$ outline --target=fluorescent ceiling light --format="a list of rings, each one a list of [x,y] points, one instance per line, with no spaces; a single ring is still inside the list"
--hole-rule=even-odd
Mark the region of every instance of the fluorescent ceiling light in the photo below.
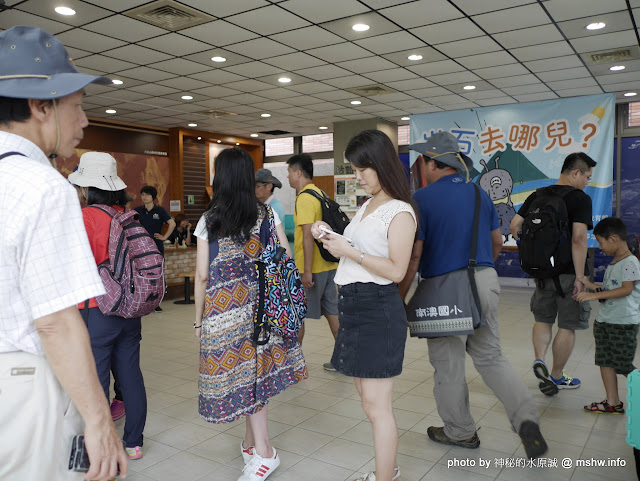
[[[322,130],[326,130],[329,128],[326,126],[320,126],[319,129]]]
[[[405,121],[410,120],[410,117],[406,116],[405,117],[401,117],[401,120]]]
[[[355,100],[350,102],[352,105],[360,105],[362,102],[358,100]]]
[[[362,32],[366,31],[370,29],[370,26],[365,24],[356,24],[352,26],[353,31]]]
[[[112,82],[113,84],[118,85],[122,85],[123,83],[123,81],[118,79],[113,79]]]
[[[622,65],[616,65],[618,66],[613,66],[608,70],[613,71],[620,71],[625,69],[626,67]]]
[[[258,134],[254,133],[249,135],[252,137],[258,137]]]
[[[260,117],[267,118],[272,116],[270,115],[272,114],[264,113],[260,115],[262,116]]]
[[[637,93],[635,92],[628,92],[623,95],[626,97],[632,97],[637,95]]]
[[[59,14],[67,16],[72,16],[76,14],[76,11],[71,8],[62,6],[57,6],[54,10]]]
[[[607,25],[603,22],[597,22],[589,24],[586,27],[587,30],[598,30],[603,28]]]
[[[214,62],[222,63],[221,62],[226,62],[226,58],[221,56],[215,56],[210,59]]]
[[[104,111],[106,112],[104,113],[113,114],[117,113],[118,112],[114,109],[108,109]]]
[[[183,95],[181,98],[181,99],[186,100],[192,100],[193,98],[193,96],[189,95]]]
[[[421,60],[424,57],[421,55],[417,54],[413,54],[409,56],[408,55],[408,60],[415,61]]]
[[[291,78],[287,77],[281,77],[277,80],[281,83],[289,83],[291,82]]]
[[[472,90],[476,89],[476,86],[472,85],[468,85],[463,87],[464,90]]]
[[[196,127],[199,125],[196,123],[189,123],[188,126],[191,127]]]

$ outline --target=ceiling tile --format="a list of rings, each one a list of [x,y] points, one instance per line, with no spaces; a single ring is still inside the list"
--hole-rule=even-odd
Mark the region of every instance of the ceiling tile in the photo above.
[[[209,49],[211,48],[211,46],[202,42],[192,39],[176,33],[172,33],[161,36],[145,41],[139,42],[140,45],[166,53],[178,56],[182,56]]]
[[[237,103],[244,106],[249,106],[254,103],[264,101],[265,99],[256,95],[248,93],[244,93],[236,95],[225,97],[225,100]]]
[[[601,34],[633,29],[633,23],[627,10],[624,11],[598,15],[590,17],[577,19],[561,22],[558,25],[567,38],[571,39],[583,37],[589,37],[596,36]],[[602,22],[606,24],[605,28],[595,31],[587,30],[585,26],[594,22]]]
[[[81,49],[77,49],[73,47],[67,46],[65,46],[70,58],[74,61],[81,58],[91,55],[92,55],[92,52],[89,52]]]
[[[363,76],[357,75],[353,75],[332,79],[326,80],[325,83],[334,87],[343,89],[371,85],[373,82],[369,79]]]
[[[550,23],[550,19],[540,5],[535,3],[484,14],[473,16],[473,20],[479,24],[483,29],[492,34],[509,30],[513,30],[542,25]]]
[[[454,0],[454,3],[468,15],[475,15],[497,10],[505,9],[517,6],[536,3],[536,0]]]
[[[449,95],[429,97],[429,102],[435,105],[442,106],[461,103],[466,101],[466,99],[458,95],[450,94]]]
[[[58,33],[70,29],[69,25],[45,18],[16,10],[6,10],[1,12],[0,19],[0,28],[7,29],[17,25],[29,25],[41,28],[57,36]]]
[[[279,101],[273,100],[268,100],[253,104],[252,106],[263,111],[267,112],[272,110],[276,110],[286,108],[290,108],[290,105],[285,104]]]
[[[375,56],[339,63],[337,65],[356,73],[363,74],[381,70],[394,69],[398,69],[396,65],[383,58]]]
[[[118,12],[130,9],[141,5],[148,2],[150,0],[109,0],[106,6],[104,0],[83,0],[84,2],[107,8],[110,10]]]
[[[65,0],[63,3],[58,0],[40,0],[36,1],[30,1],[24,2],[16,7],[20,10],[32,13],[41,17],[52,17],[62,23],[74,26],[80,26],[113,15],[111,11],[88,4],[79,0]],[[62,4],[75,10],[77,14],[70,16],[66,16],[55,13],[54,8]],[[8,12],[3,12],[2,17]]]
[[[601,51],[616,48],[637,45],[638,43],[636,35],[633,30],[626,30],[628,31],[607,33],[590,37],[584,37],[571,40],[571,43],[578,53]]]
[[[469,69],[485,68],[486,67],[504,65],[514,63],[517,61],[506,51],[498,51],[489,53],[457,58],[457,61],[465,67]]]
[[[271,39],[300,50],[307,50],[312,48],[330,45],[343,42],[344,39],[318,26],[311,26],[300,29],[286,32],[270,36]]]
[[[521,95],[531,93],[547,92],[551,89],[544,84],[541,83],[539,84],[526,85],[522,86],[506,87],[501,90],[510,95]]]
[[[160,96],[176,92],[176,89],[161,85],[157,84],[144,84],[137,86],[131,87],[130,90],[153,96]]]
[[[583,64],[579,57],[575,55],[567,55],[569,56],[558,57],[527,62],[523,63],[534,73],[582,66]]]
[[[309,78],[313,78],[317,80],[322,80],[334,78],[344,76],[351,75],[351,72],[336,66],[332,65],[328,65],[324,66],[321,66],[304,69],[297,71],[298,74],[305,76]]]
[[[527,102],[547,100],[559,98],[556,94],[552,92],[543,92],[539,93],[534,93],[518,95],[513,96],[520,102]]]
[[[330,102],[321,102],[321,103],[309,105],[307,108],[308,110],[316,112],[321,112],[339,109],[340,105]]]
[[[386,54],[382,56],[398,65],[406,67],[419,65],[446,59],[446,56],[431,47],[424,46],[419,48]],[[416,61],[409,60],[408,57],[415,54],[424,57],[420,60]]]
[[[501,90],[497,89],[489,89],[489,90],[466,92],[460,95],[464,96],[463,97],[476,102],[481,99],[486,99],[500,97],[504,97],[505,93]]]
[[[135,67],[138,65],[128,62],[127,62],[96,54],[76,60],[74,63],[80,67],[84,67],[102,71],[108,73],[115,72]]]
[[[260,38],[230,45],[226,47],[229,50],[246,56],[255,59],[262,59],[270,57],[278,56],[294,52],[294,49],[267,38]]]
[[[296,85],[300,85],[306,83],[313,82],[313,80],[309,78],[290,72],[284,73],[279,73],[275,75],[269,75],[256,78],[258,80],[269,85],[269,89],[271,89],[275,86],[282,88],[286,85],[287,87]],[[285,84],[279,82],[279,78],[284,76],[291,79],[291,83]]]
[[[219,47],[256,38],[258,35],[247,30],[222,20],[216,20],[216,21],[181,30],[180,33],[187,36],[210,44],[211,45]]]
[[[539,78],[543,81],[548,82],[560,80],[574,79],[579,78],[587,77],[591,77],[591,73],[584,67],[576,67],[567,69],[544,72],[537,74]]]
[[[591,77],[584,77],[586,78],[573,79],[561,80],[548,82],[547,85],[552,89],[556,91],[559,90],[563,90],[573,88],[592,87],[597,86],[597,82]]]
[[[122,15],[115,15],[86,25],[83,28],[90,31],[110,36],[130,42],[136,42],[153,37],[165,34],[168,31],[133,19]]]
[[[270,90],[273,86],[267,83],[261,82],[257,80],[251,79],[235,82],[232,84],[233,88],[243,92],[257,92],[263,90]]]
[[[214,84],[224,84],[242,80],[244,80],[246,77],[219,69],[218,69],[190,75],[190,77],[199,80],[209,83]]]
[[[401,28],[383,16],[376,12],[367,13],[332,21],[321,24],[322,27],[348,40],[354,41],[370,37],[401,30]],[[364,32],[357,32],[352,29],[352,26],[358,23],[369,25],[370,29]]]
[[[313,96],[319,99],[330,101],[342,100],[354,97],[352,93],[342,90],[333,90],[326,92],[314,93]]]
[[[408,94],[416,98],[421,99],[433,97],[444,96],[453,94],[447,89],[437,86],[439,87],[432,87],[413,90],[406,92]]]
[[[479,77],[473,73],[469,71],[458,72],[433,76],[428,76],[429,80],[439,85],[446,86],[452,84],[467,82],[472,82],[479,79]]]
[[[318,99],[309,95],[300,95],[286,99],[283,99],[283,103],[290,105],[297,106],[305,106],[314,104],[318,103]]]
[[[514,98],[505,96],[506,97],[499,97],[484,99],[480,99],[476,101],[477,104],[484,107],[499,105],[513,104],[518,102]]]
[[[370,10],[355,0],[323,0],[319,2],[316,0],[286,0],[278,5],[304,18],[313,19],[313,23],[320,23],[362,13]]]
[[[485,36],[442,44],[438,44],[436,48],[448,56],[453,58],[473,55],[502,50],[502,48],[494,40],[487,36]]]
[[[172,58],[171,56],[161,52],[136,45],[132,44],[104,52],[104,55],[126,61],[133,62],[137,64],[144,63],[156,62]]]
[[[405,92],[413,90],[426,88],[436,86],[431,82],[423,78],[415,78],[411,79],[391,82],[385,83],[390,87],[396,90]]]
[[[492,80],[491,83],[497,87],[500,88],[515,86],[533,84],[537,84],[541,82],[537,76],[530,74],[512,77],[506,77]]]
[[[412,29],[409,31],[416,35],[426,42],[432,45],[460,40],[485,35],[485,33],[479,28],[468,18],[461,18],[454,20],[432,24],[425,26]]]
[[[561,97],[568,97],[581,96],[602,94],[603,90],[599,87],[588,87],[574,88],[563,90],[556,90],[556,93]]]
[[[421,40],[406,32],[392,32],[392,33],[375,36],[353,42],[376,54],[384,54],[394,52],[402,51],[415,48],[425,47],[424,43]]]
[[[575,0],[553,0],[545,3],[545,6],[553,18],[557,22],[577,18],[623,10],[627,8],[625,0],[609,0],[605,1],[597,0],[580,0],[580,8],[576,8]]]
[[[464,71],[465,68],[452,60],[441,60],[443,61],[434,62],[418,65],[414,67],[409,67],[408,69],[417,74],[428,78],[433,75],[437,75],[455,72]]]
[[[281,72],[281,69],[267,65],[258,61],[255,61],[227,67],[224,70],[241,75],[248,77],[253,78],[266,75],[276,74]]]
[[[270,35],[293,29],[309,26],[309,22],[283,9],[276,5],[271,5],[228,17],[225,19],[234,24],[251,31],[263,35]]]
[[[241,92],[226,86],[210,86],[204,88],[193,90],[194,95],[196,95],[195,102],[202,103],[197,97],[199,95],[215,98],[226,97],[233,95],[241,94]]]
[[[152,68],[169,72],[179,75],[188,75],[208,70],[207,66],[203,65],[203,64],[180,58],[173,58],[175,59],[166,60],[148,65]]]
[[[400,68],[395,68],[386,70],[366,73],[364,76],[374,81],[383,83],[388,84],[401,81],[408,81],[419,78],[416,74],[408,70]]]
[[[277,89],[266,90],[260,91],[260,96],[270,99],[277,99],[277,100],[289,98],[300,95],[298,93],[285,88],[275,88]]]
[[[307,53],[316,57],[318,57],[328,62],[338,62],[371,56],[371,53],[361,47],[350,42],[345,42],[345,43],[308,50]]]
[[[224,1],[198,0],[177,0],[180,2],[190,7],[195,8],[211,15],[218,17],[224,17],[257,8],[269,5],[269,3],[265,0],[242,0]]]
[[[178,89],[178,90],[185,91],[194,90],[199,88],[203,88],[209,85],[207,82],[186,77],[178,77],[171,79],[165,80],[158,82],[159,84]]]
[[[326,62],[302,52],[301,51],[267,59],[265,63],[278,67],[284,70],[293,70],[313,67],[326,64]]]
[[[513,49],[510,50],[512,54],[522,62],[556,57],[570,55],[574,53],[569,44],[565,41],[555,42],[519,48]]]
[[[221,99],[215,98],[213,99],[196,102],[196,105],[203,107],[203,110],[208,109],[227,109],[238,106],[236,103]]]
[[[480,69],[475,69],[474,72],[481,77],[488,80],[498,78],[511,76],[522,75],[529,73],[529,71],[522,65],[517,63],[505,65],[491,67]]]
[[[493,38],[504,47],[509,49],[563,40],[563,36],[558,30],[556,26],[552,24],[547,24],[534,27],[510,31],[493,35]]]
[[[420,0],[415,2],[401,5],[380,10],[381,14],[407,29],[424,25],[460,18],[464,15],[446,0]]]
[[[622,62],[611,62],[602,64],[594,65],[589,65],[588,67],[590,71],[593,75],[617,75],[621,73],[640,70],[640,60],[629,60]],[[619,63],[620,63],[626,67],[623,71],[612,72],[609,68]]]
[[[394,102],[406,101],[409,100],[414,101],[413,97],[403,92],[396,92],[394,93],[390,93],[377,95],[373,97],[370,97],[370,99],[383,103],[388,103],[390,104]]]
[[[93,52],[100,52],[122,46],[126,44],[126,42],[94,33],[81,29],[76,28],[57,35],[56,38],[62,42],[65,46],[68,45]],[[7,12],[3,12],[0,18],[4,17]]]
[[[162,71],[147,67],[141,66],[119,72],[122,75],[132,77],[132,78],[149,82],[155,82],[177,76],[175,74]]]
[[[636,82],[640,81],[640,71],[635,71],[633,72],[618,72],[614,74],[610,75],[605,75],[597,76],[596,78],[600,83],[604,85],[608,85],[618,83],[636,81]]]

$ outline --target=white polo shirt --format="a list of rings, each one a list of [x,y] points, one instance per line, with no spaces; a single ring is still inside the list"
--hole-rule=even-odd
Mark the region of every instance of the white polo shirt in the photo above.
[[[33,320],[52,314],[95,296],[105,294],[88,241],[76,192],[64,177],[54,169],[46,156],[34,143],[20,136],[0,131],[0,154],[17,151],[25,156],[10,156],[0,160],[0,353],[18,351],[41,355],[45,354]]]

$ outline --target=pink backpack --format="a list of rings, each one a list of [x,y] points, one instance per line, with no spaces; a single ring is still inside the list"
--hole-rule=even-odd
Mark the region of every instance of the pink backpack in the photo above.
[[[119,316],[125,318],[137,318],[151,313],[161,302],[165,293],[164,259],[152,237],[138,221],[138,214],[133,210],[121,212],[107,205],[91,205],[111,216],[110,232],[108,248],[109,258],[97,267],[107,294],[95,298],[99,308],[105,316]]]

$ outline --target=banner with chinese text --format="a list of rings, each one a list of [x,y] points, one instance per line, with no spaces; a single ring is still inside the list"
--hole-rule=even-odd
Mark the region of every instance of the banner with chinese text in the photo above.
[[[558,180],[565,157],[572,152],[585,152],[597,162],[590,182],[585,191],[592,199],[594,225],[603,218],[611,216],[615,104],[614,93],[582,97],[427,114],[412,116],[410,123],[410,143],[426,141],[434,132],[449,131],[457,137],[462,152],[472,158],[475,166],[469,174],[491,197],[499,214],[504,245],[516,245],[509,231],[510,221],[527,197],[538,188],[553,184]],[[414,164],[418,154],[411,151],[412,182],[415,187],[425,185],[419,166]],[[597,247],[597,242],[590,231],[588,247]]]

